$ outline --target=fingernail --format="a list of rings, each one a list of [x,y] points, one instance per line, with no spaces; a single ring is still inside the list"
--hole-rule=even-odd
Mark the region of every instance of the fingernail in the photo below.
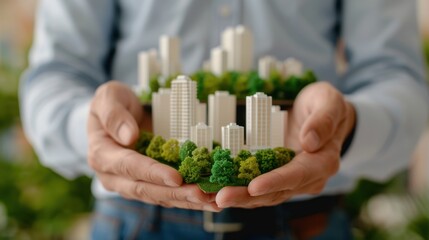
[[[169,180],[164,180],[164,184],[171,187],[179,187],[180,185],[173,181]]]
[[[132,136],[132,134],[131,130],[126,123],[122,123],[120,127],[119,128],[118,133],[120,141],[124,144],[125,144],[129,143]]]
[[[310,149],[310,150],[314,151],[318,149],[320,142],[320,138],[317,133],[313,130],[306,135],[304,140],[306,144],[307,144]]]

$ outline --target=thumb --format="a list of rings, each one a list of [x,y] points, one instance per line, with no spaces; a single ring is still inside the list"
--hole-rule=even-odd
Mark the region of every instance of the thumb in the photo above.
[[[346,104],[344,98],[340,93],[333,89],[332,94],[327,94],[313,95],[313,101],[305,101],[309,104],[305,107],[309,110],[307,116],[304,121],[301,129],[299,135],[300,142],[303,150],[309,152],[313,152],[317,151],[325,145],[333,137],[345,115],[346,109]]]
[[[98,89],[94,98],[92,107],[91,108],[91,114],[95,115],[98,119],[105,131],[117,142],[123,145],[130,145],[138,138],[139,132],[138,119],[140,118],[139,114],[133,113],[138,111],[129,106],[137,105],[135,104],[131,104],[133,95],[131,91],[124,86],[114,82]]]

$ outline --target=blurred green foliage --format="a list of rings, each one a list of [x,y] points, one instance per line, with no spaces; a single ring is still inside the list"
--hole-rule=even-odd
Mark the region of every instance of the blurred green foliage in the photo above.
[[[65,179],[41,165],[32,151],[28,148],[28,152],[15,155],[0,153],[0,239],[63,239],[65,233],[81,214],[90,212],[93,204],[93,200],[90,190],[90,184],[91,180],[87,177],[81,177],[71,181]],[[23,70],[11,67],[5,62],[0,62],[0,135],[6,134],[8,129],[20,129],[18,96],[17,90],[19,75]],[[22,139],[8,139],[16,144],[27,145]],[[27,146],[17,146],[17,149],[25,150]],[[13,136],[13,138],[19,138],[19,136]]]

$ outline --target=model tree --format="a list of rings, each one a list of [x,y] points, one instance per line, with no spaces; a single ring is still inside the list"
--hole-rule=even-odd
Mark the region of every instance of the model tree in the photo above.
[[[245,160],[240,162],[240,165],[238,177],[240,179],[242,179],[246,182],[244,183],[247,184],[253,179],[261,174],[261,172],[259,169],[259,165],[258,165],[256,157],[252,156]]]
[[[165,142],[165,140],[160,136],[155,136],[151,141],[146,151],[146,155],[154,159],[158,160],[162,160],[162,154],[161,156],[162,151],[162,147]]]
[[[153,134],[149,132],[143,131],[141,131],[139,138],[136,143],[135,147],[136,151],[144,155],[146,155],[146,151],[153,137]]]
[[[195,164],[199,165],[200,167],[201,168],[199,173],[202,175],[209,175],[211,170],[212,164],[212,159],[210,154],[207,148],[203,147],[197,147],[192,153],[192,159],[194,160]]]
[[[183,160],[187,157],[192,157],[192,152],[197,148],[196,144],[189,140],[186,140],[180,148],[179,155],[181,161],[185,161]]]
[[[278,161],[279,166],[281,166],[290,162],[294,156],[295,154],[293,150],[283,147],[277,147],[273,149],[275,152],[277,161]]]
[[[272,149],[261,149],[263,150],[258,150],[255,154],[261,173],[265,173],[270,171],[280,166],[279,165],[279,164],[276,157],[276,152]]]
[[[191,157],[186,157],[182,162],[178,170],[181,175],[186,183],[194,183],[198,181],[200,177],[201,167],[201,165],[197,164],[193,158]]]
[[[212,168],[211,171],[212,174],[210,178],[210,182],[214,183],[218,183],[219,185],[224,186],[230,185],[234,183],[234,179],[237,174],[236,173],[235,167],[233,162],[230,156],[230,150],[228,149],[221,149],[216,151],[214,155],[214,163]]]
[[[168,162],[175,163],[179,161],[179,148],[180,150],[179,142],[175,139],[170,139],[162,145],[162,149],[161,156],[164,160]]]
[[[247,159],[253,155],[247,150],[243,149],[241,150],[240,150],[236,157],[233,160],[234,163],[237,169],[241,168],[240,167],[240,164],[241,162],[246,160]]]

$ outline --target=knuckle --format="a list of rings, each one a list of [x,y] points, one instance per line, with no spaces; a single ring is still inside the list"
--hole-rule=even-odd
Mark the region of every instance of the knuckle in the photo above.
[[[88,152],[88,163],[90,167],[96,170],[102,170],[103,164],[100,163],[100,148],[101,148],[100,144],[94,144],[90,146]]]
[[[132,187],[132,191],[131,189],[132,195],[133,195],[137,196],[139,199],[146,200],[146,202],[149,198],[150,200],[147,188],[145,184],[140,182],[134,182],[133,186]]]
[[[136,180],[137,179],[134,173],[133,168],[128,160],[130,155],[130,153],[126,153],[115,162],[117,163],[116,166],[117,172],[122,175],[129,177],[134,180]]]
[[[170,191],[168,195],[169,199],[173,200],[174,201],[179,201],[181,200],[179,195],[176,191],[172,190],[173,191]]]

